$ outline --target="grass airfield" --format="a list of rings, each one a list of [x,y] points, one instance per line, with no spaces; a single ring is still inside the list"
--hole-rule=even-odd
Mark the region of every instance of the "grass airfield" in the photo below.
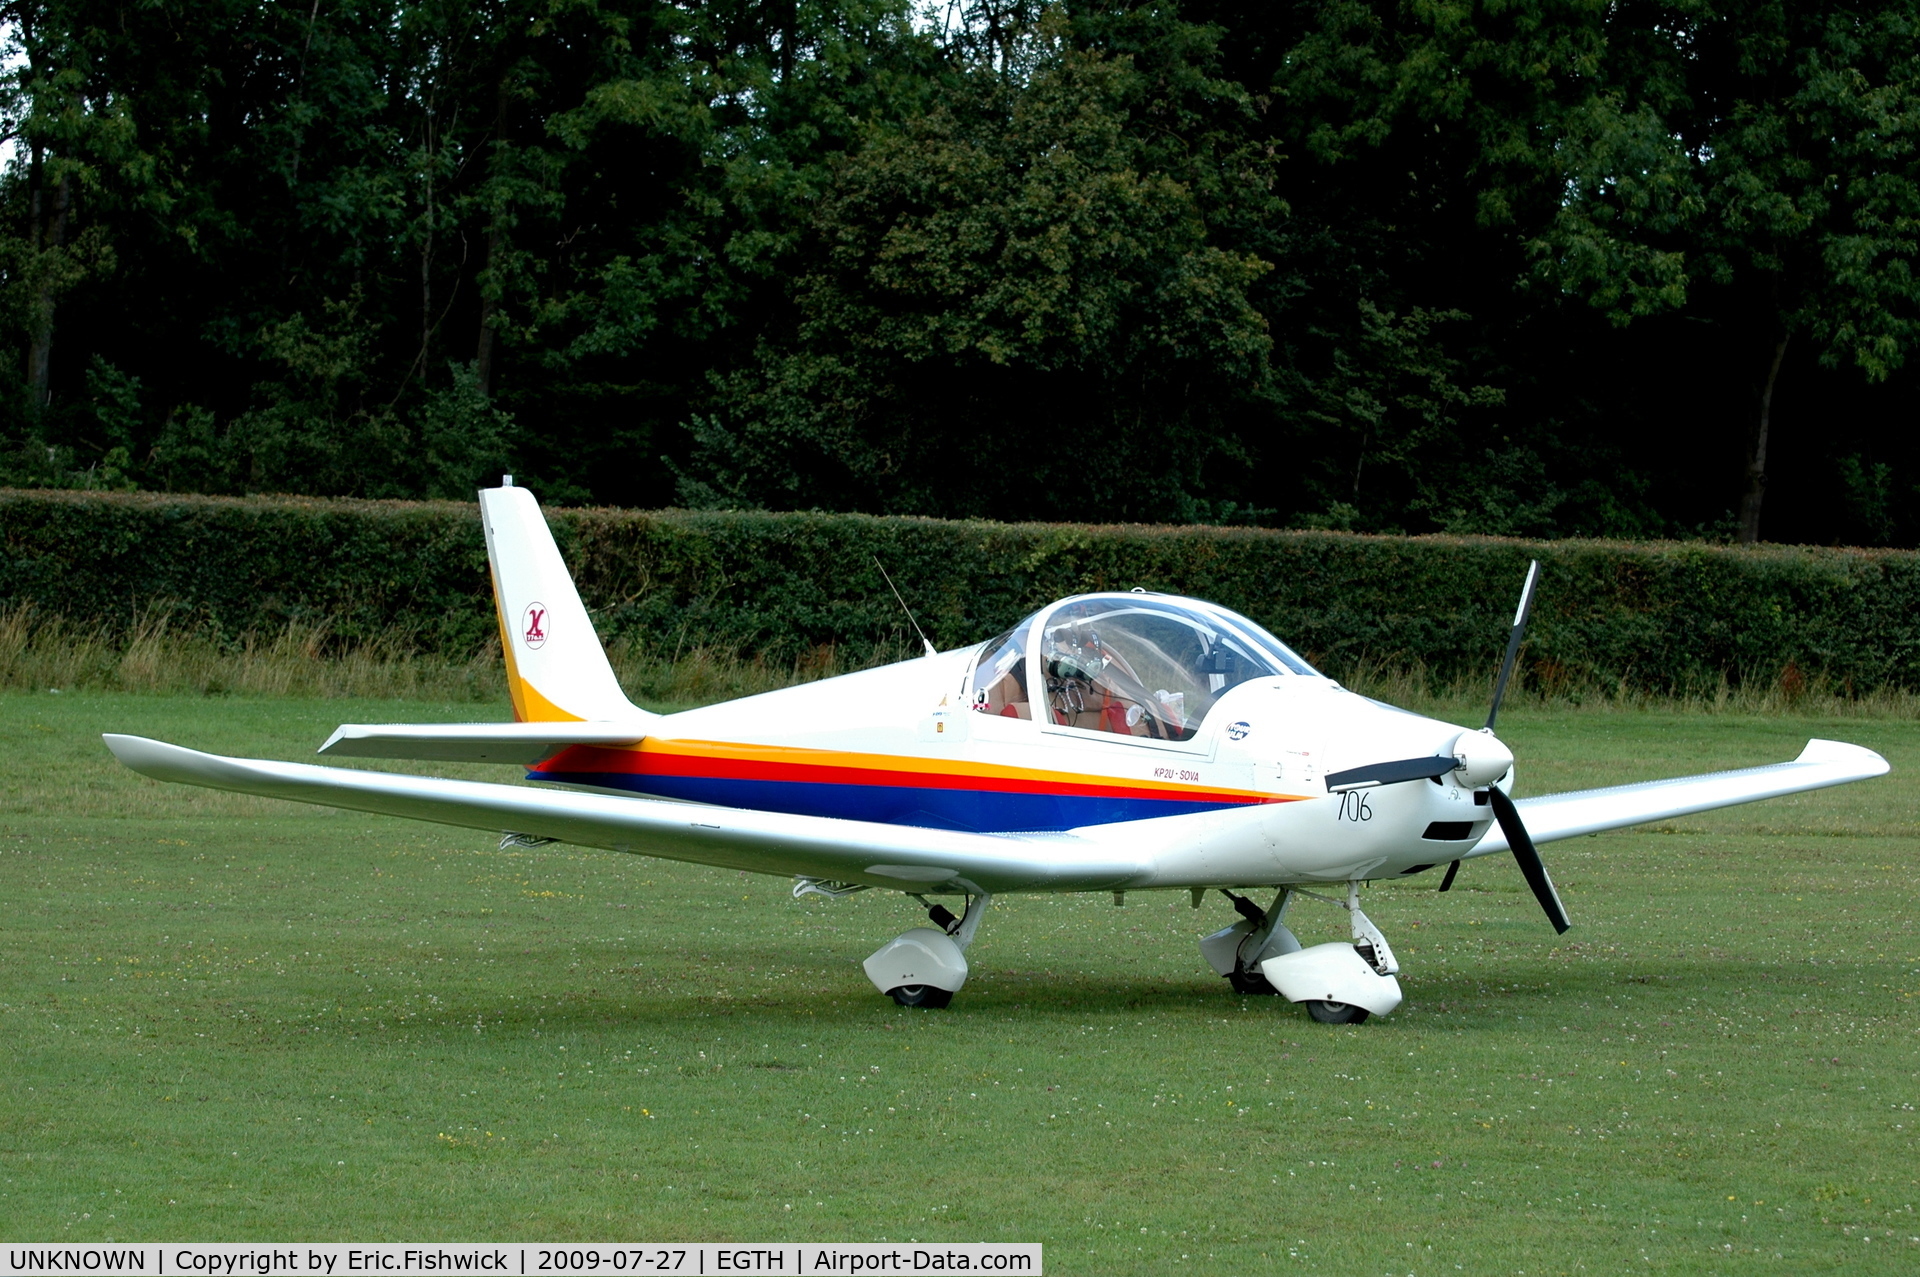
[[[0,696],[0,742],[17,761],[0,783],[0,971],[0,1231],[8,1240],[163,1239],[1009,1240],[1045,1242],[1049,1272],[1910,1272],[1920,1267],[1920,966],[1910,865],[1920,847],[1920,722],[1513,707],[1501,732],[1520,756],[1522,795],[1787,759],[1813,734],[1871,745],[1894,763],[1888,779],[1543,848],[1577,925],[1556,939],[1508,857],[1469,863],[1443,898],[1436,873],[1370,890],[1366,903],[1401,958],[1407,1003],[1362,1027],[1326,1028],[1278,999],[1237,998],[1201,963],[1194,940],[1234,917],[1217,895],[1195,913],[1184,893],[998,899],[972,951],[973,978],[948,1012],[902,1011],[870,989],[858,962],[920,915],[894,894],[793,902],[784,881],[563,847],[500,851],[482,834],[159,785],[118,768],[97,741],[101,730],[132,731],[222,752],[300,759],[338,722],[485,718],[475,705],[15,693]],[[1303,901],[1291,918],[1306,943],[1343,936],[1341,913]],[[503,780],[510,769],[441,770]]]

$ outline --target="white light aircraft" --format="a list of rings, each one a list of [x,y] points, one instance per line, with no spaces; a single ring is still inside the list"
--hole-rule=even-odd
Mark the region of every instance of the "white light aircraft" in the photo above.
[[[795,878],[794,896],[893,889],[920,903],[933,925],[906,930],[864,962],[873,985],[904,1006],[945,1007],[968,977],[967,951],[995,894],[1189,890],[1195,907],[1218,889],[1241,917],[1199,942],[1206,961],[1240,993],[1279,993],[1324,1023],[1356,1023],[1401,1003],[1395,954],[1358,902],[1361,884],[1446,867],[1442,892],[1466,860],[1510,852],[1557,931],[1570,924],[1535,844],[1880,776],[1889,765],[1864,747],[1813,739],[1796,760],[1741,770],[1512,800],[1513,755],[1492,731],[1520,647],[1539,569],[1529,569],[1485,727],[1472,730],[1403,711],[1343,690],[1253,621],[1207,602],[1141,591],[1077,596],[1050,604],[985,643],[742,699],[664,716],[635,707],[622,692],[533,496],[507,479],[479,495],[515,720],[508,724],[342,725],[318,751],[325,756],[518,763],[541,788],[217,756],[133,736],[107,735],[106,745],[129,768],[156,779],[501,832],[503,847],[558,841]],[[1285,920],[1301,899],[1345,909],[1354,940],[1302,947]],[[1278,890],[1265,908],[1241,892]],[[965,901],[958,916],[932,896]]]

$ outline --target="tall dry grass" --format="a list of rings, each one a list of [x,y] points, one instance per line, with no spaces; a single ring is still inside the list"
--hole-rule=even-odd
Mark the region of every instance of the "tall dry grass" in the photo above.
[[[396,631],[356,645],[338,642],[326,626],[292,622],[275,634],[225,641],[167,609],[154,608],[126,627],[76,624],[60,615],[24,607],[0,613],[0,690],[108,690],[139,693],[320,698],[389,698],[506,703],[507,693],[497,640],[463,661],[418,651],[406,632]],[[889,643],[858,651],[823,645],[791,661],[774,662],[717,648],[692,645],[663,655],[630,642],[615,642],[608,652],[617,677],[637,702],[657,708],[679,708],[755,694],[900,659],[910,653]]]
[[[333,642],[327,626],[293,622],[272,636],[250,635],[228,642],[162,608],[151,609],[126,627],[77,624],[61,615],[24,607],[0,613],[0,687],[13,690],[94,689],[163,694],[403,698],[456,700],[505,698],[505,685],[496,644],[461,663],[418,654],[400,632],[351,646]]]
[[[291,623],[277,633],[226,641],[168,610],[155,608],[124,628],[78,625],[59,615],[24,607],[0,613],[0,690],[107,690],[156,694],[506,702],[506,691],[498,644],[492,641],[466,661],[419,652],[405,631],[354,644],[337,642],[324,624]],[[790,661],[773,661],[716,647],[684,645],[667,653],[616,640],[608,654],[617,676],[636,702],[657,709],[683,708],[746,696],[907,658],[915,653],[894,642],[855,650],[822,645]],[[1920,693],[1894,688],[1854,696],[1818,677],[1802,677],[1790,669],[1784,677],[1736,684],[1723,677],[1716,685],[1675,694],[1653,692],[1625,681],[1612,685],[1529,682],[1524,675],[1509,692],[1507,705],[1563,708],[1660,709],[1691,713],[1920,718]],[[1338,675],[1348,688],[1383,701],[1463,723],[1484,717],[1493,677],[1443,678],[1422,667],[1368,663]]]
[[[1782,677],[1734,682],[1723,674],[1713,685],[1673,691],[1652,689],[1625,679],[1610,683],[1539,680],[1522,671],[1509,688],[1503,705],[1553,709],[1655,710],[1704,714],[1920,719],[1920,692],[1888,687],[1857,694],[1821,676],[1807,677],[1791,667]],[[1368,697],[1460,723],[1484,719],[1492,694],[1494,675],[1446,678],[1423,667],[1364,664],[1340,676],[1344,685]]]
[[[703,645],[677,647],[669,652],[651,651],[632,641],[617,641],[608,648],[609,659],[620,682],[635,702],[650,706],[694,706],[766,692],[901,660],[917,653],[897,643],[883,642],[856,649],[831,645],[820,645],[789,661],[769,661],[761,657]]]

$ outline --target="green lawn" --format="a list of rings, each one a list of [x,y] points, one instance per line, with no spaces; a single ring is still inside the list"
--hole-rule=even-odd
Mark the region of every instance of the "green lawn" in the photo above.
[[[8,1239],[1041,1240],[1052,1273],[1293,1270],[1335,1273],[1913,1271],[1920,1266],[1914,1133],[1920,1118],[1920,978],[1910,866],[1920,845],[1920,723],[1596,711],[1508,711],[1523,793],[1782,760],[1819,734],[1880,748],[1896,771],[1883,781],[1544,848],[1577,926],[1556,939],[1508,859],[1472,862],[1443,898],[1435,874],[1371,891],[1368,910],[1397,947],[1408,1000],[1396,1014],[1353,1028],[1323,1028],[1282,1001],[1234,997],[1202,964],[1193,941],[1233,916],[1217,896],[1196,914],[1183,893],[999,900],[971,954],[974,978],[948,1012],[904,1012],[870,989],[858,962],[920,915],[897,895],[792,902],[785,882],[555,846],[503,852],[477,834],[153,784],[116,767],[96,733],[127,730],[232,753],[305,757],[337,721],[482,717],[470,706],[18,693],[0,698],[0,741],[15,760],[1,784],[0,926],[0,1231]],[[1336,910],[1300,908],[1307,942],[1338,935]]]

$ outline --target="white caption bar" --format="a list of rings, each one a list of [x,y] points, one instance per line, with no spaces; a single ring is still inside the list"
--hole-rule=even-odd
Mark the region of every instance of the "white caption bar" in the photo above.
[[[603,1277],[610,1274],[676,1274],[682,1277],[714,1277],[721,1274],[776,1274],[787,1277],[821,1274],[991,1273],[1041,1275],[1042,1244],[959,1243],[733,1244],[693,1243],[374,1243],[171,1243],[123,1244],[7,1243],[0,1250],[0,1275],[7,1277],[66,1277],[71,1274],[134,1274],[140,1277],[368,1277],[457,1277],[505,1273],[514,1277]]]

